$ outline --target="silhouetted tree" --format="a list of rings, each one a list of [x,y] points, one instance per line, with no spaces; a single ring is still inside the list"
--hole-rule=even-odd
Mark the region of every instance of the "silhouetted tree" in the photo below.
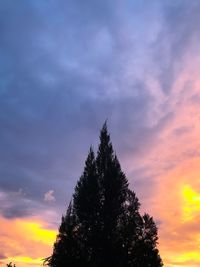
[[[120,244],[119,231],[119,224],[120,216],[123,212],[124,208],[124,204],[126,199],[128,187],[128,182],[124,174],[121,170],[119,162],[113,150],[109,135],[107,131],[107,127],[105,123],[100,134],[100,142],[97,154],[96,162],[97,166],[97,172],[99,181],[100,189],[101,216],[102,228],[102,232],[100,241],[101,249],[101,262],[100,266],[123,266],[122,257],[122,244]]]
[[[142,216],[140,221],[138,225],[138,231],[137,240],[134,251],[133,252],[134,266],[138,267],[145,266],[163,266],[162,261],[157,248],[157,242],[158,238],[157,233],[157,228],[155,222],[152,220],[154,219],[147,214],[144,214],[144,216]]]
[[[79,235],[80,232],[77,225],[76,218],[75,214],[74,214],[71,202],[70,203],[65,216],[62,216],[61,224],[59,228],[59,232],[57,236],[56,242],[55,242],[52,256],[45,259],[44,264],[46,264],[50,266],[58,267],[65,266],[72,266],[76,267],[80,266],[84,266],[83,262],[85,261],[84,257],[82,257],[80,248],[79,244],[81,243],[79,241],[81,237]]]
[[[86,160],[83,174],[77,184],[75,188],[75,192],[73,197],[74,211],[77,217],[78,229],[78,235],[82,241],[84,240],[80,246],[82,253],[85,257],[87,262],[87,266],[96,266],[100,260],[99,256],[100,242],[102,232],[101,209],[101,195],[99,182],[98,178],[96,162],[94,153],[91,147],[88,156]]]
[[[159,267],[163,266],[157,247],[157,228],[152,218],[147,214],[141,216],[139,212],[140,204],[134,192],[128,188],[128,181],[125,175],[122,171],[117,157],[114,152],[107,129],[105,122],[100,134],[100,142],[96,158],[91,147],[85,163],[84,171],[76,186],[72,201],[65,216],[63,216],[56,242],[55,242],[52,256],[45,260],[45,264],[52,267],[103,267]]]
[[[7,263],[7,267],[16,267],[15,263],[14,266],[11,261],[8,265]]]

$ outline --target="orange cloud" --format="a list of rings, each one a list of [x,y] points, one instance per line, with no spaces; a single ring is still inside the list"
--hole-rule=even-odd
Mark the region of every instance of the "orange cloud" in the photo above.
[[[156,107],[160,116],[171,112],[171,118],[157,134],[157,138],[155,144],[151,146],[148,152],[142,159],[138,158],[130,163],[129,169],[133,171],[135,165],[144,171],[144,176],[151,180],[153,189],[149,188],[152,192],[149,198],[143,197],[148,190],[145,184],[139,193],[139,197],[146,211],[153,215],[160,222],[159,229],[159,233],[160,251],[166,267],[200,267],[200,161],[200,122],[199,87],[200,83],[198,70],[199,62],[195,57],[190,57],[188,52],[188,56],[185,60],[185,65],[183,65],[181,74],[177,76],[170,94],[166,98],[162,97],[158,102],[164,109],[160,111],[159,106]],[[157,121],[155,116],[154,122]]]
[[[175,267],[186,266],[195,267],[200,266],[200,227],[199,223],[200,215],[200,183],[199,174],[200,159],[198,157],[184,162],[160,178],[160,182],[157,188],[155,198],[152,207],[152,211],[155,215],[162,222],[159,230],[160,242],[160,250],[165,262],[165,266]]]
[[[194,216],[200,212],[200,194],[195,191],[192,187],[188,185],[184,185],[182,189],[183,199],[183,209],[182,207],[183,213],[183,220],[185,221],[189,221],[193,220],[196,216]]]
[[[6,257],[1,262],[5,264],[11,261],[15,263],[21,267],[29,266],[41,266],[42,260],[45,257],[50,255],[52,251],[52,247],[56,237],[56,230],[48,229],[44,222],[37,220],[23,219],[8,220],[0,217],[1,233],[1,238],[0,242],[1,252]]]

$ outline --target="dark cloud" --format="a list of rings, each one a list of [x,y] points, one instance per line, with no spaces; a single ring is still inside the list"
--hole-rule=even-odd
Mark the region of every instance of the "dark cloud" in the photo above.
[[[182,127],[177,128],[173,131],[174,135],[179,136],[186,134],[187,134],[187,133],[192,131],[192,127],[190,127],[186,126],[188,127],[184,126]]]
[[[142,155],[151,148],[162,130],[171,118],[172,114],[165,114],[158,119],[154,126],[150,125],[149,115],[156,104],[156,98],[151,93],[145,71],[147,67],[158,65],[161,70],[160,78],[164,88],[171,88],[164,83],[173,80],[173,64],[179,47],[186,38],[186,34],[192,27],[192,21],[187,27],[184,23],[183,32],[179,30],[184,19],[190,15],[192,11],[187,11],[187,1],[181,7],[181,16],[175,17],[179,5],[163,5],[163,13],[158,1],[148,5],[146,1],[125,3],[118,1],[61,1],[57,2],[53,0],[39,2],[30,0],[17,3],[3,0],[0,4],[0,55],[1,59],[0,74],[0,188],[6,192],[12,192],[22,188],[28,195],[2,211],[5,217],[25,216],[35,212],[36,208],[42,208],[39,203],[43,200],[44,193],[51,189],[55,192],[57,206],[69,200],[76,182],[81,173],[88,148],[92,144],[97,147],[97,137],[102,124],[107,118],[114,145],[122,160],[131,155]],[[170,37],[170,60],[166,63],[166,54],[161,57],[164,43],[173,30],[174,24],[177,28]],[[152,47],[157,39],[157,45],[152,52]],[[167,24],[165,20],[170,18],[171,24]],[[162,22],[162,29],[157,26]],[[197,14],[195,10],[195,17],[198,21]],[[176,31],[181,34],[174,36]],[[154,60],[156,54],[158,61]]]
[[[39,206],[39,205],[26,198],[25,195],[23,195],[22,191],[19,190],[18,192],[12,192],[14,191],[6,192],[0,192],[0,197],[1,203],[0,212],[2,216],[8,219],[17,218],[26,217],[30,216],[34,209],[36,212],[36,210]],[[30,209],[31,206],[31,211]]]
[[[29,218],[42,220],[45,216],[46,219],[45,224],[48,229],[56,229],[62,213],[64,212],[66,203],[62,203],[62,206],[58,205],[56,206],[55,202],[48,203],[44,202],[44,194],[42,199],[35,200],[30,198],[30,195],[26,194],[21,188],[17,191],[5,191],[7,192],[0,191],[0,200],[1,204],[0,209],[0,215],[5,218],[10,220],[18,218],[23,219]]]
[[[192,96],[190,100],[191,103],[199,106],[200,104],[200,95],[198,94],[196,94]]]
[[[7,258],[5,254],[1,253],[0,254],[0,259],[2,260]]]

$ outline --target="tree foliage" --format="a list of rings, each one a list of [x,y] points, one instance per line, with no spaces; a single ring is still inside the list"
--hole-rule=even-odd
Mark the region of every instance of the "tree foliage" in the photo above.
[[[159,267],[163,266],[157,247],[158,238],[156,225],[153,220],[148,214],[140,215],[139,210],[140,204],[134,192],[129,189],[128,185],[128,181],[113,150],[112,144],[105,123],[100,134],[100,142],[96,158],[92,148],[90,148],[83,173],[76,186],[72,201],[69,206],[66,215],[62,219],[52,255],[45,260],[45,264],[52,267],[98,267],[102,266],[107,267]]]

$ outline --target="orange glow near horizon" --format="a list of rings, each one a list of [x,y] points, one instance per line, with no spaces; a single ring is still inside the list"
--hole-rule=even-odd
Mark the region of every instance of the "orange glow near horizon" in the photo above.
[[[0,218],[1,232],[1,253],[5,255],[7,258],[0,261],[4,264],[12,262],[21,267],[32,266],[42,266],[42,259],[48,256],[52,253],[52,247],[56,237],[57,232],[54,230],[45,228],[45,224],[40,221],[31,221],[30,219],[26,219],[20,220],[21,219],[11,220],[7,220],[3,218]]]
[[[198,157],[186,161],[175,168],[171,171],[166,173],[159,177],[160,181],[157,188],[157,192],[152,199],[154,201],[148,205],[146,211],[155,217],[161,219],[161,224],[159,227],[159,250],[164,262],[164,267],[179,267],[183,266],[196,267],[200,266],[200,231],[199,223],[200,211],[199,174],[200,158]],[[52,254],[53,244],[56,238],[57,230],[48,229],[47,225],[40,219],[33,219],[28,218],[11,220],[0,218],[1,232],[1,243],[2,253],[6,255],[6,259],[1,261],[2,266],[11,261],[16,263],[17,267],[38,266],[42,266],[42,259]]]
[[[199,194],[195,191],[188,185],[184,185],[182,191],[184,199],[183,208],[183,220],[185,221],[189,221],[193,219],[196,213],[200,212],[200,194]]]
[[[166,174],[161,178],[161,182],[158,186],[156,203],[152,212],[161,219],[162,223],[159,229],[159,244],[160,252],[166,267],[182,267],[180,266],[196,267],[200,267],[200,228],[199,224],[200,212],[200,195],[199,191],[200,157],[185,161],[182,165],[176,167],[173,171]]]
[[[26,264],[33,266],[33,265],[36,266],[42,266],[42,260],[41,258],[37,258],[21,257],[16,257],[13,259],[14,258],[10,258],[6,259],[6,262],[4,262],[5,264],[11,262],[15,263],[16,265],[17,267],[18,265],[24,267],[28,265]]]

